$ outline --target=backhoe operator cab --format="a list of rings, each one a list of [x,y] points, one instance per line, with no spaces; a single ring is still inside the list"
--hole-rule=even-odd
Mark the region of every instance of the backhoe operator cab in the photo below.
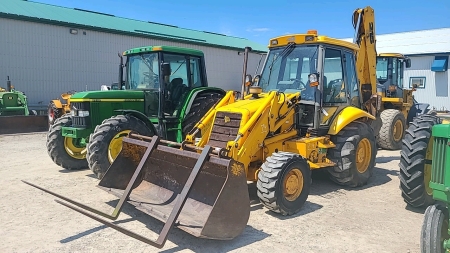
[[[403,82],[404,68],[411,68],[411,59],[401,54],[395,53],[384,53],[382,54],[378,54],[377,59],[376,72],[378,83],[379,83],[378,88],[381,89],[385,97],[394,98],[403,98]]]
[[[309,33],[284,36],[272,39],[269,46],[269,52],[261,74],[254,77],[253,85],[261,87],[263,93],[274,91],[285,93],[293,93],[300,92],[301,96],[298,123],[304,135],[308,129],[318,135],[331,134],[336,134],[347,124],[356,119],[366,117],[374,119],[373,115],[360,109],[362,105],[370,99],[370,94],[363,97],[360,94],[360,90],[356,73],[355,61],[355,54],[360,49],[355,44],[322,36],[317,36],[317,31],[307,31]],[[341,117],[336,121],[338,115],[343,115],[345,109],[346,120]],[[350,111],[353,115],[347,115]]]

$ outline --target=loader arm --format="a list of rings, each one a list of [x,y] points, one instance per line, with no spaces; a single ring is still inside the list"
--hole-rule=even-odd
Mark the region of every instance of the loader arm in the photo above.
[[[376,73],[376,44],[375,25],[374,10],[369,6],[356,9],[353,14],[353,25],[355,29],[355,34],[353,43],[356,43],[360,48],[356,58],[356,65],[361,94],[362,104],[366,104],[367,108],[369,103],[368,103],[373,96],[372,95],[376,94],[377,89],[376,82],[377,84]],[[373,116],[376,111],[368,109]]]

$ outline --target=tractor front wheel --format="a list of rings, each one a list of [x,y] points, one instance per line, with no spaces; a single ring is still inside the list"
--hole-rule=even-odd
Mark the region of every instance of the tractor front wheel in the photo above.
[[[377,142],[378,146],[383,149],[390,150],[397,150],[401,149],[402,145],[402,139],[404,135],[406,127],[406,121],[404,116],[402,112],[398,110],[394,109],[387,109],[382,111],[380,116],[382,121],[382,126],[380,130],[379,135]]]
[[[283,216],[295,214],[300,210],[306,201],[310,191],[311,179],[311,170],[306,160],[297,154],[288,152],[278,152],[267,158],[264,164],[263,163],[258,174],[257,189],[257,194],[262,204],[271,211],[282,214]]]
[[[428,253],[441,253],[447,252],[444,246],[444,241],[449,240],[448,225],[448,212],[447,208],[441,205],[429,205],[424,214],[424,219],[421,230],[421,240],[420,242],[421,252]]]
[[[122,147],[122,138],[128,135],[132,131],[141,135],[148,136],[153,136],[155,133],[141,120],[131,115],[117,115],[103,121],[101,125],[98,125],[90,136],[87,148],[87,158],[89,167],[94,174],[100,179],[104,176],[110,166],[120,152]]]
[[[376,146],[376,142],[372,128],[368,124],[361,122],[352,122],[342,129],[338,134],[331,137],[331,141],[337,146],[329,150],[329,158],[338,165],[327,170],[332,180],[338,184],[353,187],[361,186],[366,184],[371,176],[375,165],[375,160],[377,152]]]
[[[77,139],[62,136],[61,128],[73,125],[69,114],[62,117],[57,119],[56,120],[53,125],[51,125],[47,135],[47,150],[50,157],[56,164],[66,169],[71,170],[84,169],[89,167],[86,160],[86,149],[85,145],[81,142],[81,138]]]

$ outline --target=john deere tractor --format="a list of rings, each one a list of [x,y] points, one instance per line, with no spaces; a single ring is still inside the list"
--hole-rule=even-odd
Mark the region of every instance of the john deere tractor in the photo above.
[[[26,116],[30,114],[28,107],[27,96],[23,92],[15,90],[11,83],[8,75],[7,86],[6,90],[0,87],[0,116],[7,116],[24,115]]]
[[[72,95],[70,99],[70,113],[56,120],[49,130],[47,138],[47,147],[48,153],[53,161],[60,166],[69,170],[76,169],[90,168],[97,177],[101,178],[122,148],[122,137],[131,132],[150,136],[157,135],[166,140],[181,142],[186,134],[216,102],[224,96],[225,90],[208,86],[203,52],[197,50],[167,46],[147,46],[127,50],[120,55],[119,83],[123,83],[124,69],[126,78],[123,85],[114,90],[79,92]],[[124,65],[123,55],[127,59]]]

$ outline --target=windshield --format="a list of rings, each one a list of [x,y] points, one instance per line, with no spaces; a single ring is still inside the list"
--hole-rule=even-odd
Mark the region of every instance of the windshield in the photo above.
[[[377,58],[376,71],[376,73],[377,79],[386,80],[388,75],[388,58]]]
[[[301,46],[297,47],[291,47],[286,50],[286,48],[275,49],[270,51],[258,85],[262,87],[263,92],[267,92],[275,90],[289,93],[304,92],[313,89],[309,84],[308,75],[315,72],[317,67],[317,54],[318,46]]]
[[[145,54],[133,55],[128,57],[127,76],[127,87],[132,90],[137,89],[159,89],[159,74],[158,53],[149,53]]]

